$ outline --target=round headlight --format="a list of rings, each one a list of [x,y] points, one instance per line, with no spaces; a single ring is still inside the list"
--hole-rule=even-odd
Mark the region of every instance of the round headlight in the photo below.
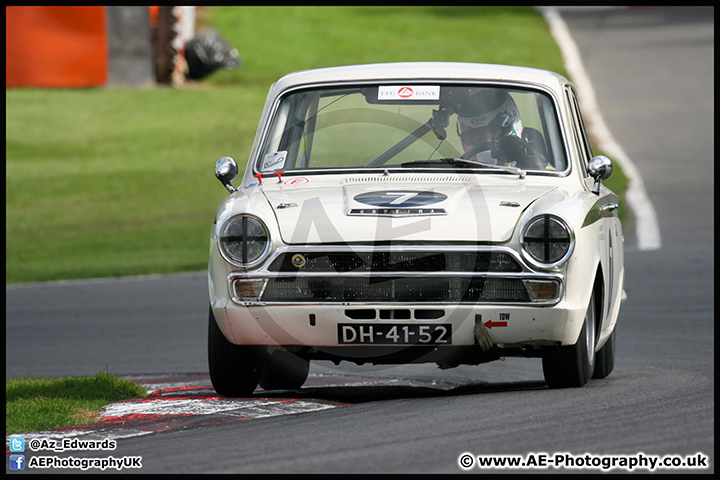
[[[533,264],[542,268],[550,268],[560,265],[570,257],[574,243],[574,235],[568,224],[560,218],[549,214],[545,214],[533,218],[527,222],[522,235],[522,246],[527,259]]]
[[[268,229],[260,219],[249,215],[241,215],[232,218],[226,222],[220,233],[219,240],[220,251],[228,262],[241,267],[251,267],[261,262],[268,252],[270,246]]]

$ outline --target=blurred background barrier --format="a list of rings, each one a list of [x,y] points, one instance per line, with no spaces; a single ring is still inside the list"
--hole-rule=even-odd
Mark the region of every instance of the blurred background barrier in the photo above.
[[[6,87],[54,87],[81,88],[106,86],[140,88],[163,84],[181,85],[187,76],[188,66],[185,57],[185,46],[195,35],[195,6],[6,6]]]
[[[41,6],[26,7],[14,6],[6,6],[6,87],[27,86],[52,87],[88,87],[106,84],[108,77],[107,67],[108,53],[104,7],[86,6],[63,7]]]

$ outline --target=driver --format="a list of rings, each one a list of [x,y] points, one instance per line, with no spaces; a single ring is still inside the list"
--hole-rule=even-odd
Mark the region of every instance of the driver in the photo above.
[[[474,160],[485,163],[515,166],[522,168],[535,168],[544,169],[548,167],[548,163],[544,156],[531,149],[523,128],[519,110],[511,96],[504,90],[493,88],[479,90],[470,96],[458,109],[457,130],[465,152],[461,158]],[[527,134],[538,132],[532,129]]]

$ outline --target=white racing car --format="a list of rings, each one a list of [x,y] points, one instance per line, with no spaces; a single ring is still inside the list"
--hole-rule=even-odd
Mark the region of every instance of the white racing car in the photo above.
[[[223,396],[248,396],[259,384],[266,389],[298,389],[307,378],[310,360],[383,364],[430,362],[443,368],[484,363],[510,356],[541,357],[545,379],[550,388],[584,386],[590,378],[605,378],[614,367],[615,327],[624,293],[623,240],[616,195],[600,183],[613,171],[609,158],[592,157],[573,86],[559,74],[535,69],[493,65],[450,63],[397,63],[326,68],[289,74],[271,86],[242,181],[232,186],[239,167],[230,156],[219,159],[214,172],[231,194],[219,205],[212,230],[209,267],[209,371],[215,390]]]

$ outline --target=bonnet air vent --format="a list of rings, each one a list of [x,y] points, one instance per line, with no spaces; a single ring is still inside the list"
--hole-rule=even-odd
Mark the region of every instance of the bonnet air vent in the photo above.
[[[430,183],[434,184],[441,183],[469,183],[474,181],[474,177],[463,175],[440,175],[435,174],[431,175],[372,175],[352,176],[345,179],[345,184],[372,183]]]

